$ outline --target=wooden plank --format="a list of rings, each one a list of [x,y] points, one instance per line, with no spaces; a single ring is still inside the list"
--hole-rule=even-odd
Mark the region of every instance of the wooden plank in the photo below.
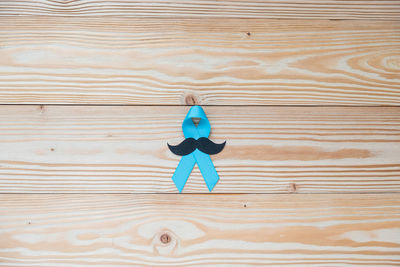
[[[15,15],[77,16],[135,16],[168,17],[172,18],[179,17],[198,17],[202,18],[219,17],[262,18],[285,18],[290,19],[297,18],[318,19],[322,18],[335,19],[389,20],[400,20],[400,5],[398,0],[375,1],[371,0],[355,0],[351,1],[329,0],[320,1],[314,0],[293,1],[289,0],[267,1],[251,0],[253,1],[243,0],[220,1],[206,0],[197,1],[187,0],[164,1],[156,0],[145,1],[119,0],[104,1],[94,0],[66,1],[48,0],[22,0],[12,1],[2,0],[0,4],[0,15],[4,16]]]
[[[400,26],[399,22],[302,20],[232,19],[206,19],[103,18],[0,17],[0,104],[105,104],[176,105],[197,103],[204,105],[400,105]]]
[[[0,265],[5,266],[197,266],[358,266],[400,266],[400,194],[368,194],[254,195],[109,195],[93,194],[89,195],[69,194],[65,195],[53,194],[18,195],[6,194],[0,196]]]
[[[205,107],[212,126],[211,139],[218,143],[227,140],[226,148],[219,154],[211,156],[221,178],[213,193],[281,193],[294,192],[307,193],[330,192],[400,192],[400,107]],[[170,179],[180,159],[168,150],[167,143],[178,144],[183,140],[181,125],[189,107],[83,106],[0,106],[0,192],[9,193],[81,193],[85,192],[100,193],[171,193],[178,192]],[[184,190],[187,193],[209,193],[196,165]]]

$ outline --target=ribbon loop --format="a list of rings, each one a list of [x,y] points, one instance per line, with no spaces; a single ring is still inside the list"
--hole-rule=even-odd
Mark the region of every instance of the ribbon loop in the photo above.
[[[180,193],[183,189],[190,174],[196,163],[197,164],[209,190],[211,192],[218,181],[219,177],[209,155],[200,151],[197,149],[190,154],[183,156],[174,173],[172,179]],[[211,126],[207,117],[203,109],[199,106],[193,106],[187,114],[182,124],[182,128],[185,138],[193,138],[197,139],[203,137],[209,137],[211,130]],[[200,120],[197,126],[193,122],[192,118],[199,118]]]
[[[211,127],[208,119],[203,109],[199,106],[193,106],[189,111],[186,116],[182,124],[182,128],[185,138],[189,138],[191,137],[193,138],[208,137],[211,131]],[[193,123],[193,118],[199,118],[200,120],[197,126]]]

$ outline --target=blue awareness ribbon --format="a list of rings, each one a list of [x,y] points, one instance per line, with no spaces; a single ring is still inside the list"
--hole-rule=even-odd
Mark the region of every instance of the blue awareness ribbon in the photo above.
[[[172,179],[180,193],[183,189],[191,172],[197,162],[197,164],[201,173],[210,192],[211,192],[214,187],[217,183],[219,179],[217,172],[209,155],[195,148],[195,151],[182,157],[172,177]],[[203,109],[199,106],[192,106],[188,112],[182,124],[182,128],[185,138],[192,138],[197,139],[201,137],[208,137],[211,131],[211,127],[208,119]],[[193,118],[199,118],[200,120],[197,126],[193,123]]]

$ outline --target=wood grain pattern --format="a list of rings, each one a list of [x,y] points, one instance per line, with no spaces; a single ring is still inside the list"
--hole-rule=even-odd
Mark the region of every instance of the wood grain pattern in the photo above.
[[[294,195],[116,195],[107,194],[77,195],[73,194],[63,195],[56,194],[16,195],[0,195],[0,266],[216,266],[396,266],[400,265],[400,200],[397,194],[370,194],[344,195],[328,194]],[[159,239],[163,235],[163,242]]]
[[[197,103],[204,105],[400,105],[400,22],[354,21],[240,19],[205,19],[106,18],[0,17],[0,104],[111,104],[176,105]]]
[[[209,117],[212,127],[211,139],[218,143],[227,140],[225,151],[211,157],[222,179],[212,193],[279,193],[298,192],[302,193],[329,192],[400,192],[400,107],[394,107],[220,107],[207,107],[205,111]],[[114,193],[155,193],[178,192],[170,179],[180,159],[168,150],[167,143],[176,144],[183,140],[181,124],[189,107],[82,106],[0,106],[0,192],[39,193],[71,192]],[[183,192],[209,193],[196,166]]]
[[[329,19],[400,20],[400,3],[396,0],[377,1],[367,0],[355,0],[351,1],[329,0],[320,1],[314,0],[304,0],[300,1],[284,0],[275,1],[245,0],[222,1],[204,0],[199,1],[187,0],[176,0],[172,1],[152,0],[141,1],[127,0],[111,0],[106,1],[96,0],[65,1],[51,0],[16,0],[12,1],[2,0],[0,4],[0,15],[4,16],[13,15],[82,16],[120,16],[185,17],[229,17],[252,18],[284,18],[288,19],[299,18],[316,19],[320,18]]]
[[[400,1],[284,0],[234,0],[228,1],[100,0],[0,0],[0,266],[59,267],[114,266],[400,266]],[[224,152],[211,157],[222,179],[210,195],[196,166],[184,190],[184,194],[178,194],[171,177],[180,159],[167,149],[166,143],[176,144],[182,141],[181,122],[192,104],[204,105],[212,126],[211,139],[217,142],[228,141]]]

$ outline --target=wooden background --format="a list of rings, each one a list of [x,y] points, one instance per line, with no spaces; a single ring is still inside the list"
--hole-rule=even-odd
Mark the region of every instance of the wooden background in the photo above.
[[[271,1],[194,1],[184,0],[168,1],[82,0],[78,1],[30,0],[1,1],[0,6],[0,266],[267,266],[400,266],[400,1],[277,0]],[[203,105],[212,125],[211,139],[217,142],[227,140],[227,147],[212,159],[222,179],[210,194],[196,166],[182,194],[178,194],[171,177],[180,159],[167,149],[166,142],[176,143],[182,140],[181,122],[192,104]]]

